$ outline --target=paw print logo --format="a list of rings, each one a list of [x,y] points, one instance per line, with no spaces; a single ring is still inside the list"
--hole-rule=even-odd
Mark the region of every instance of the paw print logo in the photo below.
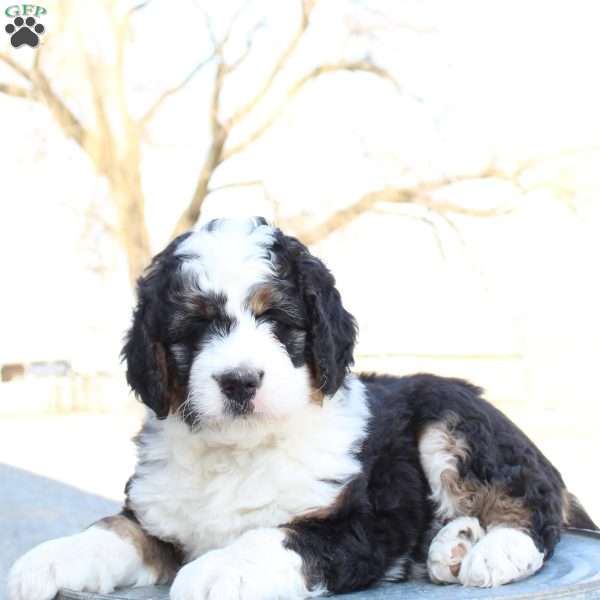
[[[16,48],[24,44],[28,45],[31,47],[36,47],[39,42],[39,35],[43,34],[45,30],[44,26],[40,23],[36,23],[35,17],[28,16],[25,20],[19,16],[14,19],[13,24],[6,25],[5,30],[11,37],[10,39],[12,46]]]

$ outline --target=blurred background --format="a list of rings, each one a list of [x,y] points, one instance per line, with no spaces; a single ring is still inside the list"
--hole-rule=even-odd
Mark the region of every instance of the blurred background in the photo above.
[[[512,417],[561,470],[568,485],[598,522],[600,515],[598,461],[599,391],[595,380],[600,359],[599,278],[600,232],[600,5],[594,0],[487,0],[334,0],[176,1],[46,1],[37,19],[46,28],[37,47],[13,47],[3,27],[14,19],[5,1],[0,46],[1,299],[0,324],[0,580],[15,557],[38,541],[74,531],[117,508],[136,457],[130,439],[139,425],[142,410],[126,389],[119,352],[134,300],[132,284],[151,257],[178,233],[214,217],[262,214],[307,243],[334,271],[346,305],[361,325],[356,368],[401,374],[425,371],[468,378],[486,388],[488,398]]]

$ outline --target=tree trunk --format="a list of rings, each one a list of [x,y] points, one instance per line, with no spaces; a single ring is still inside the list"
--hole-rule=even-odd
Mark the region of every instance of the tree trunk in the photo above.
[[[136,285],[137,280],[150,261],[151,257],[151,249],[145,217],[145,202],[143,193],[139,168],[139,161],[130,155],[126,159],[115,165],[109,176],[110,187],[118,209],[118,226],[119,240],[126,254],[127,259],[129,280],[132,286]]]
[[[149,264],[151,257],[151,251],[148,233],[145,222],[143,204],[131,200],[125,208],[120,222],[121,241],[127,257],[129,281],[132,286],[135,286],[137,280],[143,271]]]

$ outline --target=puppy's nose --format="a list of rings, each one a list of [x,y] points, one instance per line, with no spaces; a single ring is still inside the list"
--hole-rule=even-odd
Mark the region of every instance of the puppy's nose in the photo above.
[[[234,369],[213,376],[218,383],[223,394],[229,399],[240,404],[247,403],[255,394],[262,382],[264,375],[264,371],[260,370],[240,369]]]

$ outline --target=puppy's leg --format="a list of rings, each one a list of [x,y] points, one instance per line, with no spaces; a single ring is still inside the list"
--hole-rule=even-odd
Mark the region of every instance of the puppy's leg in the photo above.
[[[8,594],[10,600],[49,600],[55,596],[59,589],[65,588],[81,591],[107,593],[121,586],[141,586],[167,581],[174,575],[177,567],[175,552],[171,547],[146,534],[132,516],[123,514],[101,520],[86,530],[74,535],[45,542],[34,548],[15,562],[8,576]]]
[[[530,576],[542,566],[545,557],[550,555],[559,536],[562,494],[560,478],[553,469],[519,432],[503,431],[506,447],[496,447],[496,437],[481,424],[472,439],[466,427],[461,431],[461,418],[456,415],[449,419],[431,424],[420,434],[419,447],[421,463],[431,490],[430,496],[435,505],[437,517],[450,521],[437,535],[429,546],[428,571],[432,581],[442,583],[460,582],[464,585],[484,587],[500,585]],[[512,454],[508,443],[512,438],[523,445],[522,457]],[[477,526],[462,527],[469,522]],[[501,420],[500,427],[508,427]]]

